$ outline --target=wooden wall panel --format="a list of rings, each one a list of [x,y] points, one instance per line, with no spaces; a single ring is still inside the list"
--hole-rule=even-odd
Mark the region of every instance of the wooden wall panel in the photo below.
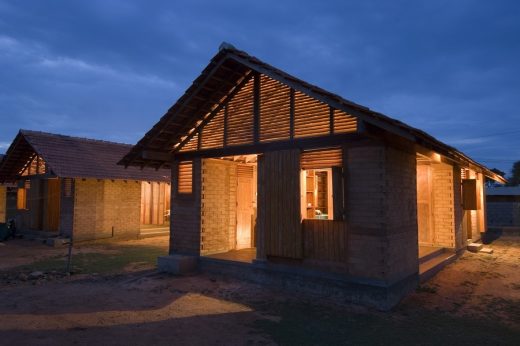
[[[155,225],[162,225],[167,224],[165,216],[170,207],[170,185],[163,182],[141,182],[141,204],[140,223],[144,225],[154,224]]]
[[[227,145],[249,144],[253,143],[253,89],[254,79],[251,79],[234,97],[227,105],[228,116],[227,121]]]
[[[300,207],[300,177],[299,150],[285,150],[281,151],[264,153],[259,161],[258,172],[259,177],[258,188],[258,218],[262,218],[258,222],[259,232],[264,238],[262,243],[265,248],[260,250],[261,255],[265,251],[265,255],[298,259],[303,257],[303,244]]]
[[[340,110],[334,110],[334,133],[338,134],[341,133],[346,133],[353,132],[357,131],[357,119],[354,117]]]
[[[262,74],[261,78],[260,115],[260,141],[287,140],[290,138],[290,88],[285,85]]]
[[[305,259],[309,259],[321,261],[345,263],[347,260],[347,242],[346,223],[341,221],[306,219],[303,222],[304,248],[304,255]]]
[[[60,195],[61,197],[60,188],[60,179],[46,179],[47,187],[47,194],[45,222],[45,230],[50,231],[59,231],[60,213]]]
[[[225,110],[223,107],[203,129],[201,137],[201,148],[203,149],[218,148],[223,146],[224,136],[224,118]]]
[[[300,92],[295,92],[295,103],[294,120],[295,126],[294,135],[296,138],[300,137],[321,136],[330,135],[330,110],[329,106]]]

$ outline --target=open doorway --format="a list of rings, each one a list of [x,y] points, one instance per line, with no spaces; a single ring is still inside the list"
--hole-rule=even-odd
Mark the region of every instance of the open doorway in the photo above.
[[[145,236],[157,235],[165,233],[169,233],[170,215],[170,199],[171,189],[169,183],[161,182],[147,182],[143,181],[141,184],[141,202],[140,225],[140,235]]]
[[[203,159],[202,179],[201,228],[201,255],[214,258],[242,262],[252,262],[256,257],[256,235],[257,193],[257,155],[242,155],[213,159]]]

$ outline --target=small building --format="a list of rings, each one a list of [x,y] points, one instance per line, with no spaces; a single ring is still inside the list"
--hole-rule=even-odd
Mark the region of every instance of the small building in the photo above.
[[[284,286],[346,293],[348,299],[384,307],[392,306],[405,294],[416,287],[418,280],[465,249],[467,241],[477,241],[485,228],[483,185],[485,176],[500,182],[504,179],[462,153],[422,131],[305,82],[224,43],[221,49],[183,95],[121,161],[124,166],[171,167],[173,185],[170,256],[159,260],[161,266],[177,273],[198,264],[199,269],[231,274],[263,283],[277,283]]]
[[[513,233],[520,234],[520,186],[504,186],[502,187],[491,187],[486,189],[486,196],[488,229],[492,231],[504,231],[507,233]]]
[[[25,130],[20,130],[0,163],[0,184],[12,184],[8,190],[0,189],[0,194],[7,194],[6,206],[0,203],[0,214],[15,219],[17,229],[23,232],[44,232],[49,236],[73,237],[74,241],[78,241],[114,237],[134,237],[167,231],[169,226],[170,196],[170,171],[165,169],[143,169],[137,168],[125,169],[116,162],[131,149],[131,145]]]

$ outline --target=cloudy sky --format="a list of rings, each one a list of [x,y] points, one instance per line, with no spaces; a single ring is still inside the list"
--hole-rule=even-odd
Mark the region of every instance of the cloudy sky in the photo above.
[[[187,88],[217,51],[219,44],[224,41],[300,78],[424,130],[489,166],[509,171],[512,163],[520,158],[520,2],[514,0],[360,1],[186,1],[104,0],[72,1],[68,0],[18,1],[0,0],[0,153],[5,151],[20,128],[134,143],[153,125]]]

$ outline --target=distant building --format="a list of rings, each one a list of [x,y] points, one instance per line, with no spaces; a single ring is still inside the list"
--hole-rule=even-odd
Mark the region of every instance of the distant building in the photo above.
[[[42,231],[58,236],[73,237],[75,241],[114,237],[137,237],[143,233],[168,229],[170,206],[170,175],[167,169],[155,169],[125,168],[117,165],[118,160],[131,150],[131,145],[25,130],[20,130],[0,163],[0,186],[0,218],[14,218],[18,229],[27,232]],[[9,189],[4,184],[11,184]]]
[[[487,215],[488,230],[498,230],[511,231],[520,233],[520,186],[510,187],[505,186],[503,187],[494,187],[486,189]]]

